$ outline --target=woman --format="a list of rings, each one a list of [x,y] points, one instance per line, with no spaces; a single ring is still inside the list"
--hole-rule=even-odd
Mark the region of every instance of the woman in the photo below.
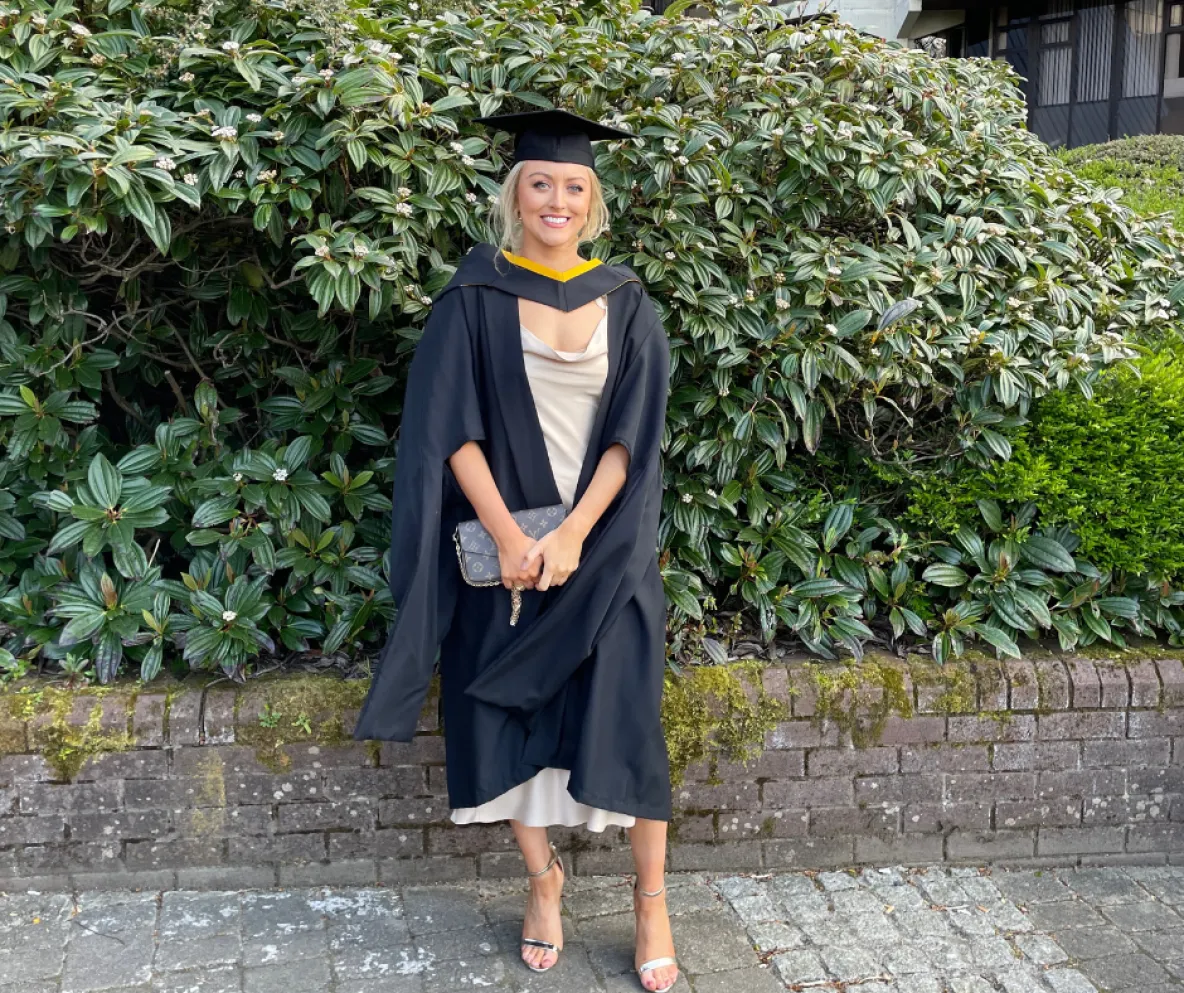
[[[594,166],[591,141],[630,136],[561,110],[483,118],[485,124],[517,135],[515,160],[498,201],[501,246],[476,245],[436,300],[410,369],[397,458],[390,567],[396,619],[353,737],[411,740],[439,648],[449,799],[456,824],[510,820],[531,880],[520,954],[529,968],[543,972],[556,964],[563,942],[560,908],[565,867],[547,838],[549,824],[627,827],[635,857],[636,968],[645,990],[667,991],[678,975],[662,883],[670,793],[668,760],[659,717],[664,668],[665,604],[656,551],[661,499],[660,452],[669,375],[669,346],[656,311],[632,270],[580,258],[578,246],[607,229],[607,212]],[[457,559],[467,547],[453,536],[460,524],[496,544],[500,587],[467,585]],[[563,523],[535,541],[513,512],[554,509]]]

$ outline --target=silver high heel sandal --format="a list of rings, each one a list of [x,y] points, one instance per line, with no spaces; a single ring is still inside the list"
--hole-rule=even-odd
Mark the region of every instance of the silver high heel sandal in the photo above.
[[[531,965],[523,960],[523,964],[536,973],[542,973],[548,971],[557,964],[559,953],[562,949],[554,944],[540,939],[528,938],[522,938],[520,944],[525,946],[540,947],[556,953],[556,960],[550,965],[542,968]],[[527,877],[536,877],[544,875],[557,863],[561,872],[565,872],[561,857],[556,850],[555,845],[551,842],[550,847],[552,854],[552,858],[544,868],[535,872],[527,872]]]
[[[647,962],[638,967],[636,971],[644,989],[644,974],[668,966],[673,966],[677,968],[678,964],[674,957],[661,957]],[[666,889],[665,884],[657,891],[651,892],[639,889],[639,878],[635,876],[634,891],[644,897],[649,897],[653,898],[661,895]],[[673,988],[677,981],[677,974],[674,981],[665,986],[651,991],[647,989],[647,993],[666,993]]]

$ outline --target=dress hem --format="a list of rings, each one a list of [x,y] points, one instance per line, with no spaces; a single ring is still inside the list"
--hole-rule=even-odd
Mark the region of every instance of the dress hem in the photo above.
[[[581,790],[572,790],[569,785],[568,791],[576,802],[592,807],[624,814],[642,819],[668,822],[672,820],[672,809],[669,803],[662,806],[640,803],[630,799],[609,799],[591,796]],[[540,771],[541,766],[521,778],[517,778],[506,785],[492,788],[483,795],[479,793],[472,802],[452,803],[451,793],[449,794],[450,810],[476,808],[492,800],[527,781]]]

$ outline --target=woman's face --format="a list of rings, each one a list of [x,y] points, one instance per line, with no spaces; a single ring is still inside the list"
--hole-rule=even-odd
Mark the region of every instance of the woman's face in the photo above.
[[[580,164],[527,160],[518,180],[518,204],[523,226],[523,246],[526,251],[533,242],[550,250],[577,246],[580,232],[587,222],[592,194],[590,169]]]

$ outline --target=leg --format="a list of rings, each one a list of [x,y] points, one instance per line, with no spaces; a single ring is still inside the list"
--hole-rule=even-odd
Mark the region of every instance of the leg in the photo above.
[[[674,957],[675,953],[672,933],[666,907],[664,887],[664,866],[666,847],[667,822],[638,819],[629,834],[637,872],[638,882],[634,897],[635,913],[637,921],[635,967],[659,958]],[[640,978],[646,990],[661,990],[669,988],[677,978],[678,968],[669,964],[647,972]],[[643,893],[654,893],[663,890],[659,896],[647,896]]]
[[[530,894],[524,919],[523,936],[551,942],[561,949],[563,944],[562,923],[560,913],[564,874],[558,862],[540,875],[530,875]],[[552,859],[546,828],[525,826],[511,819],[511,825],[525,861],[528,873],[540,873]],[[558,953],[536,946],[522,945],[522,960],[535,969],[548,969],[558,960]]]

